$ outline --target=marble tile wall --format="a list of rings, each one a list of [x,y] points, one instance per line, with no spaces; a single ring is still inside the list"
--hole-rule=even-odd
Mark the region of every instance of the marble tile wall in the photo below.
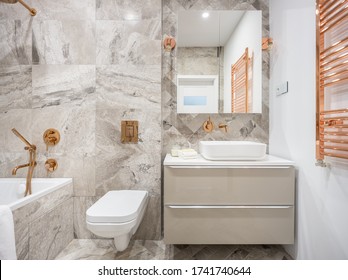
[[[219,58],[217,55],[217,48],[211,47],[179,47],[177,51],[177,70],[178,74],[183,75],[219,75]]]
[[[85,210],[108,190],[129,189],[145,189],[149,191],[150,201],[144,221],[138,231],[137,238],[146,239],[157,239],[161,237],[160,226],[161,178],[161,0],[136,0],[132,1],[118,0],[47,0],[35,1],[27,0],[38,12],[34,18],[21,5],[0,3],[0,122],[1,126],[0,143],[0,177],[11,177],[11,169],[16,165],[26,162],[27,156],[22,143],[10,132],[13,126],[38,147],[38,163],[33,177],[72,177],[74,181],[73,198],[64,206],[74,214],[74,238],[95,238],[85,227]],[[139,144],[120,144],[120,122],[129,119],[139,120]],[[50,127],[58,129],[61,134],[61,142],[47,151],[42,139],[43,132]],[[59,168],[49,175],[44,168],[44,162],[49,157],[58,159]],[[59,249],[52,247],[52,252],[46,256],[19,252],[23,258],[50,258]],[[45,240],[41,245],[34,237],[39,232],[31,232],[31,246],[48,246],[50,240]],[[26,170],[19,170],[18,176],[25,177]],[[58,221],[54,215],[46,218]],[[26,236],[28,231],[23,230],[21,235]],[[21,243],[28,243],[18,236]]]
[[[15,231],[17,258],[21,260],[26,259],[37,259],[41,260],[48,259],[52,259],[71,242],[74,237],[73,220],[73,185],[69,184],[26,205],[17,209],[13,212]]]
[[[181,65],[178,61],[178,49],[175,49],[170,53],[162,51],[162,138],[163,144],[162,157],[169,152],[172,146],[176,144],[186,147],[190,145],[197,150],[199,140],[252,140],[265,143],[268,143],[269,127],[268,85],[269,81],[269,54],[263,51],[263,81],[262,114],[212,114],[211,118],[216,128],[210,133],[205,133],[202,128],[203,122],[208,119],[209,114],[176,114],[176,76]],[[177,25],[178,11],[183,10],[261,10],[263,25],[262,29],[263,37],[269,37],[269,15],[268,0],[249,0],[245,1],[239,0],[173,0],[163,0],[163,19],[162,34],[164,39],[167,35],[177,37]],[[227,133],[217,127],[219,123],[224,123],[228,124],[228,131]]]

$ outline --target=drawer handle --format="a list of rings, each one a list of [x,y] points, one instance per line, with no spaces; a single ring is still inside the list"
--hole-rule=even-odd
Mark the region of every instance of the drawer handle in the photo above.
[[[291,166],[285,166],[287,165],[281,166],[275,166],[271,165],[259,166],[250,164],[246,164],[244,165],[229,165],[231,166],[225,165],[214,165],[216,166],[208,165],[191,165],[193,166],[187,165],[180,165],[176,166],[172,165],[165,165],[165,167],[168,167],[174,169],[288,169],[293,167]]]
[[[258,205],[252,205],[248,206],[240,205],[166,205],[166,207],[173,209],[288,209],[293,207],[294,206],[286,205],[274,205],[270,206]]]

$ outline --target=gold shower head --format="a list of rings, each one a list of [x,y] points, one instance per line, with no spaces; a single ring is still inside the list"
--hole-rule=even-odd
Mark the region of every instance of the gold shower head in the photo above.
[[[0,0],[0,2],[6,3],[9,4],[14,4],[18,2],[24,6],[25,8],[29,10],[31,16],[35,16],[37,12],[34,8],[32,8],[26,4],[23,0]]]

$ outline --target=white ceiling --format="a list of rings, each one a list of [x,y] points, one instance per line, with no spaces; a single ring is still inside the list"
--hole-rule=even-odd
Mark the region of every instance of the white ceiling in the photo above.
[[[206,11],[210,14],[208,18],[203,18],[202,15],[205,11],[180,11],[178,15],[178,35],[177,42],[179,47],[211,47],[224,46],[227,41],[243,16],[246,11]]]

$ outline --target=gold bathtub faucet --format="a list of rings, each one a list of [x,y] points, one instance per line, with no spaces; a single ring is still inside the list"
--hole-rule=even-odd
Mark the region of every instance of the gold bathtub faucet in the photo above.
[[[16,166],[12,171],[12,175],[16,175],[17,170],[26,167],[28,167],[28,171],[26,179],[26,185],[25,196],[32,194],[31,186],[31,182],[33,174],[34,169],[37,163],[36,162],[36,146],[31,144],[14,128],[13,127],[12,131],[17,137],[23,141],[26,145],[24,149],[29,151],[29,163]]]

